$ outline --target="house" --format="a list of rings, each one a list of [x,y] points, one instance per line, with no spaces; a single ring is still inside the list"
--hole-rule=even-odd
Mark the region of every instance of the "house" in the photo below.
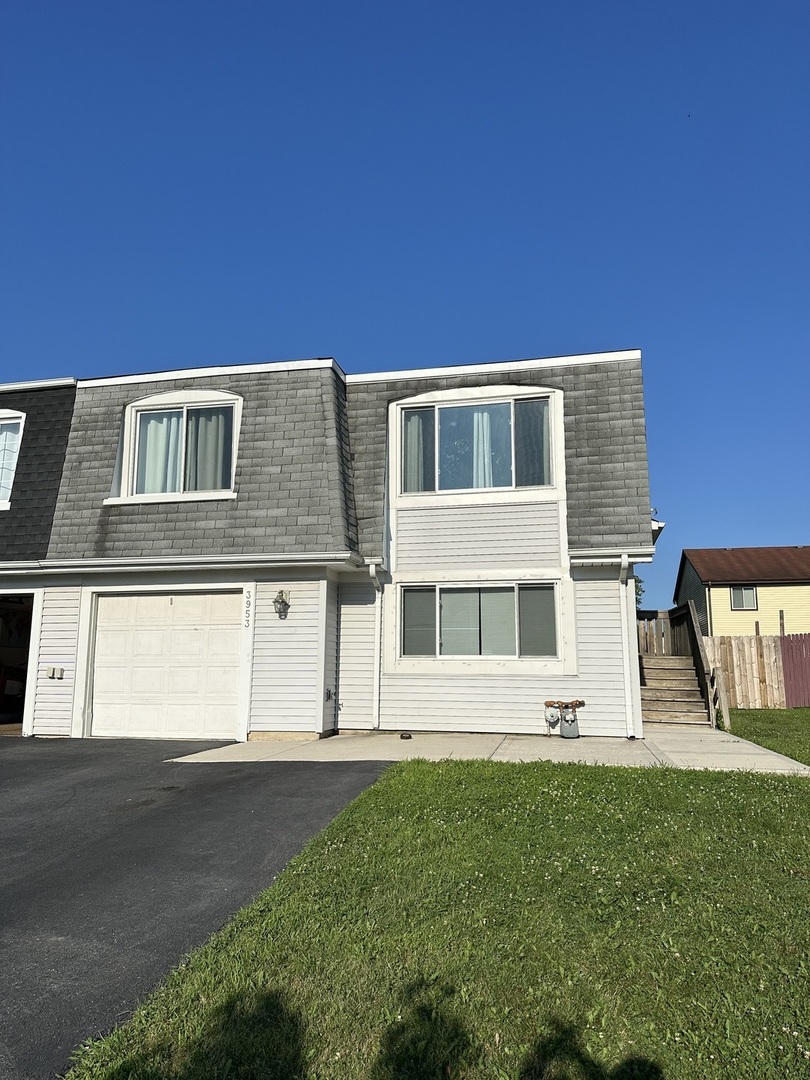
[[[691,599],[695,603],[702,632],[705,636],[768,635],[810,633],[810,546],[686,549],[682,553],[674,594],[675,605],[679,605]]]
[[[545,732],[543,701],[582,699],[581,733],[642,737],[632,566],[653,556],[640,352],[625,352],[348,376],[329,358],[0,387],[0,417],[17,418],[17,469],[0,510],[0,607],[23,603],[31,616],[25,646],[9,657],[24,676],[24,735],[245,739],[292,732],[325,735],[341,730]]]

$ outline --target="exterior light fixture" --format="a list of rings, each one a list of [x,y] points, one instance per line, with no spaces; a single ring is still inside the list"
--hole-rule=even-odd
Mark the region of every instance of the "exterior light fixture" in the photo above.
[[[273,606],[280,620],[286,619],[287,617],[290,605],[289,600],[289,593],[283,590],[279,590],[273,601]]]

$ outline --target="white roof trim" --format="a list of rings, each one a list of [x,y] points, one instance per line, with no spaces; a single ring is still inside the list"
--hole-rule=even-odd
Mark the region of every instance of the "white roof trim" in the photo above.
[[[55,379],[24,381],[0,384],[0,393],[21,390],[31,390],[76,385],[76,380],[71,377]]]
[[[277,555],[253,554],[206,556],[182,556],[85,559],[0,562],[0,575],[43,573],[139,571],[158,571],[182,568],[186,570],[237,567],[274,567],[334,564],[350,564],[354,569],[362,568],[363,561],[361,557],[349,551],[328,552],[290,553]]]
[[[259,373],[265,372],[269,374],[280,372],[301,370],[332,369],[341,378],[345,378],[343,371],[333,358],[315,358],[306,360],[271,362],[243,365],[217,366],[176,370],[120,376],[103,377],[92,379],[79,379],[76,385],[80,388],[88,388],[115,385],[125,385],[141,383],[150,383],[183,379]]]
[[[558,366],[578,366],[582,365],[626,361],[637,361],[641,359],[641,350],[630,350],[601,353],[507,361],[470,365],[464,365],[360,374],[350,374],[345,377],[347,383],[377,382],[400,379],[427,378],[473,374],[478,374],[539,369]]]

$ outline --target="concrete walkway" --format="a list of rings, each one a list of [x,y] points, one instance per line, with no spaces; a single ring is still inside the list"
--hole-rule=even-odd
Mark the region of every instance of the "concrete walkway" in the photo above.
[[[327,739],[297,740],[271,739],[232,744],[173,759],[185,763],[288,761],[395,761],[416,758],[432,760],[453,759],[486,759],[498,761],[567,761],[594,764],[641,766],[666,766],[688,769],[738,770],[810,776],[810,767],[719,730],[663,725],[648,725],[646,739],[632,741],[620,738],[584,737],[577,740],[564,740],[558,736],[433,733],[414,733],[410,739],[401,739],[397,733],[382,732],[338,735]]]

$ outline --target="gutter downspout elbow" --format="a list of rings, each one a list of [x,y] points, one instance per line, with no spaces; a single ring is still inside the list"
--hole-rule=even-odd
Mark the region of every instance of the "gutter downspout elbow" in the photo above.
[[[370,577],[377,592],[382,592],[382,583],[379,581],[377,564],[371,562],[368,567]]]
[[[622,553],[621,558],[620,571],[619,578],[622,585],[626,585],[629,569],[629,557],[627,553]]]

